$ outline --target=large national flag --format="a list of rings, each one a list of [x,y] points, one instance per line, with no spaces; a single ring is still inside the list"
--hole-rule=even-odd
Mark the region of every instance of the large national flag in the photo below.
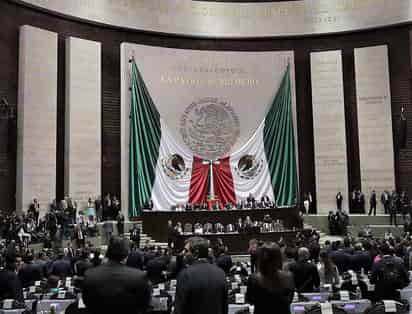
[[[294,133],[291,95],[290,66],[288,65],[276,95],[264,119],[254,134],[243,147],[231,155],[230,159],[223,159],[220,168],[225,174],[225,180],[222,179],[222,175],[214,175],[214,184],[217,197],[225,202],[236,200],[237,202],[246,199],[251,192],[257,200],[266,195],[272,200],[276,200],[279,206],[284,206],[296,204],[298,197],[298,184]]]
[[[152,200],[154,209],[168,209],[172,206],[189,203],[196,204],[205,203],[211,186],[221,206],[227,203],[235,203],[246,199],[251,192],[257,199],[266,195],[280,205],[292,205],[297,201],[298,193],[297,175],[291,99],[290,72],[287,68],[278,91],[264,119],[254,134],[239,151],[215,161],[207,161],[194,155],[190,149],[176,141],[172,133],[162,119],[150,95],[134,60],[132,64],[129,159],[129,213],[131,217],[139,216],[146,203]]]
[[[140,215],[142,209],[151,200],[155,209],[168,209],[172,206],[189,203],[200,203],[204,201],[207,193],[209,166],[202,159],[195,157],[189,149],[177,142],[161,117],[150,95],[134,60],[132,60],[132,69],[130,127],[129,162],[129,216],[134,217]]]

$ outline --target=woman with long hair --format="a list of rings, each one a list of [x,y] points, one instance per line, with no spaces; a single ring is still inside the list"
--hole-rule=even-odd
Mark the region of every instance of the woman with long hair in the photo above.
[[[292,302],[295,289],[294,288],[294,282],[292,274],[289,272],[282,271],[282,254],[279,246],[274,243],[265,243],[257,249],[257,272],[253,274],[249,277],[246,296],[247,302],[255,306],[254,313],[257,314],[267,314],[269,309],[273,309],[273,312],[281,314],[290,314],[290,305]]]
[[[339,284],[340,279],[339,278],[339,272],[337,267],[334,263],[330,257],[329,253],[326,251],[321,251],[320,254],[320,263],[318,268],[320,280],[322,285],[328,284],[333,285],[335,286]]]

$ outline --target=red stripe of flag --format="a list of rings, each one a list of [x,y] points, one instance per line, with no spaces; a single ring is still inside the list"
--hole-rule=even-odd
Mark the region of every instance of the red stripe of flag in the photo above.
[[[224,157],[226,158],[220,159],[220,163],[213,163],[213,172],[214,192],[216,197],[219,201],[220,206],[222,209],[224,205],[229,203],[236,204],[236,200],[235,191],[232,173],[230,167],[230,157]]]

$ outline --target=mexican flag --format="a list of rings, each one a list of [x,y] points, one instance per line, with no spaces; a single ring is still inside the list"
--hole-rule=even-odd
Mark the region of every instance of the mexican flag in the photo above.
[[[291,95],[290,68],[289,64],[273,101],[270,105],[264,119],[248,142],[240,149],[230,156],[228,164],[233,180],[233,193],[231,198],[238,201],[246,199],[250,193],[254,196],[257,200],[264,196],[268,196],[271,200],[276,202],[279,206],[287,206],[296,204],[298,200],[298,186],[295,145]],[[218,191],[224,190],[223,186],[218,181],[214,184]],[[217,196],[224,199],[226,195],[230,195],[228,191]]]
[[[298,187],[291,101],[289,65],[286,70],[281,84],[273,102],[269,107],[267,115],[253,135],[241,149],[229,156],[225,156],[215,161],[208,161],[194,155],[189,148],[177,142],[160,115],[150,95],[134,60],[132,60],[132,69],[130,125],[129,170],[129,213],[131,217],[139,216],[143,208],[151,199],[154,209],[167,209],[180,204],[200,204],[206,202],[209,194],[215,195],[221,207],[228,202],[234,204],[243,200],[251,193],[257,199],[266,195],[272,200],[276,200],[279,205],[292,205],[297,201]]]
[[[209,176],[209,165],[200,158],[196,157],[187,147],[178,144],[161,117],[150,95],[134,60],[132,64],[131,104],[130,117],[129,170],[129,216],[134,217],[139,216],[146,204],[151,200],[155,209],[168,209],[172,206],[190,203],[196,204],[204,201],[207,191]]]

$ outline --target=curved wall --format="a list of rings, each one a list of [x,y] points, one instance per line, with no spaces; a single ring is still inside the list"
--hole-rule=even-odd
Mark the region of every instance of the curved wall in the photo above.
[[[301,191],[315,191],[313,129],[310,66],[310,52],[341,49],[343,58],[343,67],[348,163],[349,188],[360,187],[360,175],[354,65],[354,48],[384,44],[388,46],[390,67],[393,123],[395,144],[399,131],[399,117],[401,105],[406,104],[406,116],[412,121],[411,71],[410,67],[409,34],[412,26],[406,25],[356,33],[304,38],[292,38],[276,39],[272,38],[250,39],[198,39],[147,33],[135,31],[121,30],[74,21],[21,6],[9,1],[0,1],[0,19],[2,23],[0,30],[0,97],[6,97],[11,106],[15,106],[17,102],[18,62],[18,49],[19,27],[26,24],[50,30],[59,33],[58,114],[57,193],[58,198],[63,196],[64,180],[63,175],[64,163],[65,55],[64,42],[66,37],[73,36],[102,42],[102,191],[120,195],[120,43],[127,42],[166,47],[189,49],[257,51],[274,50],[295,50],[296,91],[297,99],[299,162]],[[16,127],[14,121],[0,119],[0,208],[14,208],[16,160]],[[412,194],[412,183],[409,179],[412,175],[412,148],[410,144],[406,149],[395,153],[396,181],[398,188],[405,188]]]
[[[230,3],[184,0],[120,0],[47,0],[19,0],[19,2],[37,7],[60,14],[102,24],[131,29],[192,36],[227,38],[310,35],[353,31],[408,22],[412,21],[411,0],[307,0],[280,2],[252,3]]]

